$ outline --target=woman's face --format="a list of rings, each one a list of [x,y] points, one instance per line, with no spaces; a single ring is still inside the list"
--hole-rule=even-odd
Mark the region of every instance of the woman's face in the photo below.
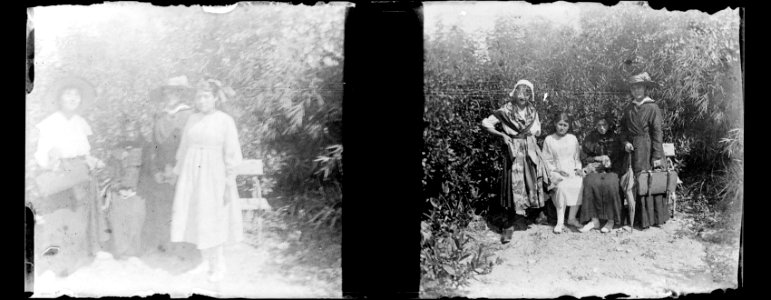
[[[516,88],[514,95],[514,99],[516,104],[522,106],[526,105],[527,101],[531,99],[532,95],[532,91],[527,86],[521,85]]]
[[[634,99],[639,100],[643,99],[645,96],[645,92],[646,90],[644,85],[638,84],[634,84],[631,88],[631,93],[634,98]]]
[[[198,110],[205,113],[211,112],[215,109],[215,105],[216,99],[211,91],[199,91],[196,95],[196,105]]]
[[[66,112],[72,112],[76,110],[79,106],[81,102],[81,95],[78,89],[70,88],[63,91],[60,98],[61,104],[61,109]]]
[[[596,130],[602,135],[603,135],[607,132],[608,128],[606,121],[602,120],[601,120],[597,122],[596,126]]]
[[[179,103],[181,101],[181,97],[179,92],[171,90],[167,90],[164,94],[165,105],[170,107],[175,105]]]
[[[556,125],[556,130],[558,135],[565,135],[567,132],[569,128],[569,124],[564,120],[560,120]]]

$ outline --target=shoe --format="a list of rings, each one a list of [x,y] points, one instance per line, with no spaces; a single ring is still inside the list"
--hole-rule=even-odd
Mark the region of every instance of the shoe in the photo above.
[[[609,233],[612,229],[614,225],[614,222],[612,221],[608,221],[605,225],[601,230],[602,233]]]
[[[185,273],[197,275],[198,274],[202,274],[208,272],[210,268],[209,263],[207,260],[202,261],[199,265],[187,272]]]
[[[559,234],[563,232],[564,226],[565,225],[559,224],[555,226],[553,230],[554,233]]]
[[[594,224],[591,222],[589,222],[581,228],[580,227],[579,232],[584,233],[588,232],[595,228]]]
[[[506,244],[511,241],[511,240],[513,233],[513,229],[511,228],[507,229],[504,229],[501,235],[501,242],[502,244]]]
[[[218,282],[224,279],[224,278],[226,272],[225,268],[226,269],[224,264],[222,264],[216,268],[215,269],[213,273],[212,271],[209,275],[208,280],[212,282]]]
[[[107,252],[103,251],[98,251],[96,254],[96,258],[102,260],[112,259],[113,257],[113,255]]]
[[[577,228],[581,228],[583,225],[580,224],[577,220],[573,219],[574,220],[569,220],[566,224]]]

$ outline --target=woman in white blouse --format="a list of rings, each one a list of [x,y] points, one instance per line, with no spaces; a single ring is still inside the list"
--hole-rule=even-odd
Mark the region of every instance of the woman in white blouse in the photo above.
[[[580,157],[581,151],[580,145],[576,137],[568,132],[570,121],[567,113],[561,113],[557,119],[556,128],[556,132],[546,137],[543,144],[543,155],[556,187],[553,191],[552,200],[557,210],[557,224],[554,229],[554,233],[561,233],[564,227],[564,218],[566,207],[570,207],[569,212],[568,225],[580,228],[581,224],[577,221],[576,216],[580,203],[581,205],[583,173]]]
[[[185,126],[178,151],[174,173],[178,176],[173,206],[171,229],[171,241],[195,244],[202,251],[204,262],[191,273],[209,271],[209,280],[216,281],[223,279],[225,272],[225,260],[223,246],[227,243],[236,243],[242,241],[242,219],[235,181],[235,168],[242,162],[242,154],[235,122],[232,117],[216,108],[215,103],[224,97],[215,81],[203,81],[198,87],[195,100],[198,112],[190,116]]]
[[[41,260],[36,262],[36,269],[41,271],[47,269],[61,275],[66,275],[78,267],[88,263],[93,255],[110,255],[101,251],[104,244],[109,238],[103,214],[99,207],[98,184],[95,176],[90,176],[90,180],[64,191],[43,197],[35,203],[35,209],[41,222],[36,226],[35,239],[36,255],[42,255]],[[92,131],[86,120],[78,114],[79,110],[94,98],[94,91],[90,84],[78,78],[67,78],[58,84],[53,97],[47,101],[58,110],[37,124],[38,138],[34,158],[41,171],[58,170],[62,164],[85,164],[91,171],[104,164],[89,153],[91,149],[88,139]]]
[[[544,207],[545,201],[544,186],[548,186],[550,181],[543,162],[540,149],[537,144],[535,137],[541,134],[541,127],[538,114],[533,104],[534,98],[534,87],[532,83],[526,80],[519,80],[509,95],[510,101],[481,122],[481,127],[490,133],[500,137],[503,144],[503,161],[504,167],[501,176],[500,206],[509,211],[513,210],[516,215],[525,216],[527,209]],[[514,230],[507,225],[503,231],[501,239],[502,243],[508,243]],[[499,131],[494,127],[500,123],[504,131]]]

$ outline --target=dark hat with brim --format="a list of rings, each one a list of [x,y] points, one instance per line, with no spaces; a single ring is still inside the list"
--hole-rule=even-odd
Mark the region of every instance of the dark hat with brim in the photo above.
[[[74,89],[78,90],[81,96],[81,102],[77,109],[81,111],[91,106],[96,98],[96,90],[92,84],[82,78],[74,76],[65,76],[56,80],[46,91],[44,103],[46,109],[52,112],[60,109],[61,96],[64,91],[70,89]]]
[[[658,84],[652,80],[650,76],[647,72],[644,72],[639,74],[631,76],[628,80],[629,85],[643,85],[647,87],[658,87]]]
[[[164,85],[161,86],[152,90],[150,98],[155,101],[161,101],[165,98],[164,94],[168,92],[177,92],[183,95],[187,96],[191,96],[195,91],[194,87],[190,85],[187,76],[182,75],[184,76],[180,76],[169,78]]]

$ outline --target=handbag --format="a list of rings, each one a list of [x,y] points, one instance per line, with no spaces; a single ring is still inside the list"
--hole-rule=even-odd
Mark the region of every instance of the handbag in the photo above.
[[[35,180],[40,193],[45,197],[67,190],[75,186],[89,181],[90,179],[89,169],[85,162],[81,160],[63,160],[60,166],[60,169],[51,171],[45,171],[36,177]]]
[[[636,177],[636,182],[638,189],[638,195],[643,196],[658,195],[672,193],[674,192],[677,184],[678,176],[676,171],[669,165],[663,170],[648,170],[639,172]]]

